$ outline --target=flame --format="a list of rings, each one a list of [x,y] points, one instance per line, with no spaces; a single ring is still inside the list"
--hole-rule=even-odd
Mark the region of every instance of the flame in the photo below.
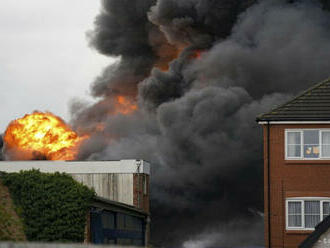
[[[17,119],[11,122],[8,126],[5,133],[4,138],[5,145],[8,150],[14,149],[18,152],[25,153],[37,154],[49,160],[73,160],[77,156],[78,148],[82,141],[87,138],[87,136],[79,137],[77,133],[71,130],[71,128],[60,118],[48,112],[45,113],[41,112],[33,112],[35,113],[25,115],[23,118]]]
[[[200,59],[202,55],[203,51],[201,50],[196,50],[191,54],[190,58],[195,59]]]
[[[131,100],[130,99],[123,96],[118,96],[116,97],[115,110],[115,114],[123,114],[125,115],[130,114],[137,110],[138,108],[135,102]]]

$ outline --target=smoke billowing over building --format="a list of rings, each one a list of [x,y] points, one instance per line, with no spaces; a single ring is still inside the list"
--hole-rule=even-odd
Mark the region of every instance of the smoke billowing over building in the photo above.
[[[263,208],[262,154],[261,133],[255,122],[255,116],[285,101],[314,82],[320,81],[329,76],[330,62],[330,15],[327,9],[329,5],[328,1],[306,1],[265,0],[261,1],[197,0],[178,1],[174,0],[104,0],[100,13],[95,20],[95,28],[88,32],[90,46],[105,55],[118,57],[117,63],[108,65],[91,85],[91,94],[99,100],[90,106],[77,101],[71,106],[73,128],[79,133],[89,135],[80,148],[77,160],[109,160],[139,158],[150,161],[153,166],[153,175],[151,182],[152,239],[155,245],[173,246],[182,245],[189,248],[195,245],[202,247],[218,245],[230,247],[236,245],[263,244],[263,224],[260,212]],[[126,109],[119,111],[115,106],[123,98]]]

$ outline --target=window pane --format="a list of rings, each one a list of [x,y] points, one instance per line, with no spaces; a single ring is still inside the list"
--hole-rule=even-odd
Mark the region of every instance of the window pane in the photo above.
[[[318,158],[319,156],[319,145],[304,145],[304,157],[307,158]]]
[[[330,131],[322,131],[322,144],[325,144],[330,145]]]
[[[287,156],[290,157],[301,157],[301,146],[299,145],[287,145]]]
[[[307,158],[318,158],[319,156],[319,131],[317,130],[305,130],[303,131],[304,139],[304,157]]]
[[[291,201],[289,202],[288,203],[288,214],[299,214],[301,215],[302,210],[301,206],[301,202],[297,202]]]
[[[287,144],[301,144],[301,139],[300,132],[288,132],[287,135]]]
[[[114,229],[115,227],[115,217],[113,213],[107,212],[106,213],[102,213],[101,217],[102,223],[102,227],[108,229]]]
[[[301,219],[301,215],[289,215],[288,218],[288,226],[291,227],[300,227],[302,226]]]
[[[317,130],[305,130],[303,131],[304,139],[304,144],[317,144],[318,146],[319,142],[319,131]]]
[[[322,145],[322,157],[330,157],[330,145]]]
[[[308,228],[314,228],[320,221],[320,201],[306,201],[304,202],[305,212],[305,227]]]
[[[326,216],[330,215],[330,202],[323,202],[323,218],[328,217]]]
[[[305,215],[305,228],[314,228],[320,221],[320,215]]]
[[[126,215],[121,213],[117,213],[117,228],[120,229],[125,229],[126,220],[125,219]]]
[[[305,210],[305,214],[320,214],[320,201],[305,201],[305,206],[304,204]]]

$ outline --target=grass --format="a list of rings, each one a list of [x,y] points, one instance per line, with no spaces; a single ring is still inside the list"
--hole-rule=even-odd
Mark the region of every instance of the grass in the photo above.
[[[0,180],[0,241],[25,241],[26,237],[24,233],[24,229],[23,224],[17,213],[14,205],[11,198],[7,187],[3,185]]]

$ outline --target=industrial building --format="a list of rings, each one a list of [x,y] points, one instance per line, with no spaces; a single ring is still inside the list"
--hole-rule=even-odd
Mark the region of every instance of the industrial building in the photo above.
[[[257,117],[257,121],[263,127],[264,137],[264,187],[265,237],[266,247],[296,248],[313,233],[314,242],[325,231],[324,227],[330,222],[327,217],[330,213],[330,98],[330,80],[326,80],[312,87],[288,102],[270,111]],[[315,247],[306,245],[312,243],[306,241],[302,247]],[[317,225],[324,220],[322,226]],[[319,245],[316,247],[330,247]]]
[[[108,244],[131,245],[146,246],[149,242],[150,232],[149,187],[150,164],[142,160],[99,161],[51,161],[38,160],[34,161],[0,161],[0,171],[8,173],[34,169],[49,173],[59,172],[69,174],[77,181],[95,190],[96,196],[90,208],[90,212],[87,219],[86,233],[85,238],[87,242],[99,244]]]

